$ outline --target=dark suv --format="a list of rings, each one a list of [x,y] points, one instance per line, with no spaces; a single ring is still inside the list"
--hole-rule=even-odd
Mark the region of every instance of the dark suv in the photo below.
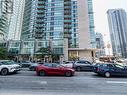
[[[84,61],[77,61],[73,64],[73,68],[78,71],[83,71],[81,70],[89,71],[93,71],[93,67],[92,63],[88,62],[90,61],[86,61],[82,60]]]

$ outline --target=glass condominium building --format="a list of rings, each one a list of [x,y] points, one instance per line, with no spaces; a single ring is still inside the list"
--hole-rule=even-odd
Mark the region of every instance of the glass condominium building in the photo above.
[[[93,13],[92,15],[89,15],[90,12],[89,11],[92,6],[92,5],[88,7],[88,3],[89,4],[87,0],[25,0],[25,5],[24,12],[22,29],[21,36],[20,40],[31,40],[44,41],[44,47],[48,47],[50,43],[51,44],[54,46],[58,46],[57,47],[53,47],[54,49],[57,48],[58,50],[58,47],[60,51],[64,51],[62,50],[65,49],[66,44],[64,43],[66,38],[69,40],[67,41],[66,41],[68,45],[67,48],[71,50],[69,51],[75,51],[72,53],[76,53],[74,54],[79,55],[79,51],[85,50],[86,49],[91,48],[90,43],[91,45],[91,39],[90,34],[93,33],[94,28],[92,27],[90,28],[90,25],[94,26],[93,25]],[[93,30],[90,33],[90,29]],[[61,52],[61,54],[65,54],[63,53]],[[88,22],[92,21],[91,23]],[[91,19],[88,18],[91,17]]]
[[[20,40],[20,36],[22,28],[22,24],[23,14],[25,0],[13,0],[13,11],[12,15],[10,19],[10,23],[8,36],[8,40]]]
[[[21,39],[34,39],[49,40],[50,38],[53,39],[60,39],[64,37],[64,32],[68,33],[68,35],[70,31],[71,33],[71,0],[26,0],[25,3],[25,7],[23,23],[23,27],[21,35]]]
[[[64,42],[63,43],[64,38],[69,38],[70,41],[71,35],[71,28],[72,30],[71,24],[72,26],[71,19],[71,0],[25,0],[25,7],[24,11],[23,24],[21,36],[21,40],[35,40],[45,41],[44,47],[48,47],[50,43],[57,47],[55,49],[61,52],[62,55],[63,48],[59,48],[62,46],[63,46]]]
[[[125,11],[126,10],[120,9],[111,9],[107,11],[108,16],[109,28],[111,40],[113,53],[114,56],[120,56],[124,58],[127,58],[127,15]]]
[[[22,40],[33,39],[49,40],[50,39],[62,39],[66,36],[68,36],[69,40],[69,47],[77,48],[78,47],[79,39],[78,41],[79,35],[78,31],[79,26],[78,21],[79,17],[78,14],[78,0],[25,0],[25,5],[23,21],[23,26],[22,30],[21,37]],[[86,32],[90,31],[91,39],[91,43],[95,42],[94,27],[92,7],[92,1],[90,0],[87,1],[87,0],[83,2],[88,2],[86,3],[89,4],[85,6],[89,8],[86,14],[87,16],[89,13],[89,17],[88,20],[90,18],[89,22],[90,22],[89,28],[91,28]],[[86,22],[88,22],[87,19]],[[83,35],[81,36],[86,36],[84,35]],[[83,1],[81,0],[82,3]],[[83,4],[85,5],[85,3]],[[85,28],[85,25],[84,26]]]

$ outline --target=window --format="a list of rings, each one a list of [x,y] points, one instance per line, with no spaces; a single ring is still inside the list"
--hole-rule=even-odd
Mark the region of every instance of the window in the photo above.
[[[92,64],[90,62],[86,61],[85,60],[85,64]]]
[[[79,63],[83,63],[80,61],[76,62]]]
[[[62,65],[57,64],[53,63],[55,64],[52,64],[52,67],[56,68],[63,67]]]
[[[42,42],[38,42],[38,46],[42,46]]]
[[[53,13],[52,11],[51,16],[54,16],[54,12]]]
[[[50,27],[50,31],[53,31],[54,29],[54,27]]]
[[[105,68],[107,67],[107,64],[101,64],[100,67]]]
[[[124,69],[124,67],[118,64],[116,64],[114,65],[118,68]]]
[[[52,67],[52,64],[44,64],[44,66],[48,67]]]
[[[15,62],[13,61],[4,61],[0,63],[3,63],[1,64],[8,65],[15,64]]]
[[[50,22],[50,25],[54,25],[54,22]]]
[[[51,20],[54,20],[54,17],[51,17]]]
[[[57,66],[57,64],[52,64],[52,67],[56,68]]]
[[[91,63],[87,61],[79,61],[76,63],[85,64],[89,64],[90,66]]]
[[[111,64],[107,65],[110,67],[108,68],[112,68],[115,67]]]
[[[51,11],[54,11],[54,8],[51,8]]]

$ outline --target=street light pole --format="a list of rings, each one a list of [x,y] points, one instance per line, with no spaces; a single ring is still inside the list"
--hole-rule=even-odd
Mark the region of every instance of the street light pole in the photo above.
[[[50,37],[49,40],[49,51],[48,49],[49,57],[49,61],[52,62],[52,41],[53,37]]]
[[[109,42],[108,42],[107,46],[109,55],[110,57],[110,52],[111,46]]]

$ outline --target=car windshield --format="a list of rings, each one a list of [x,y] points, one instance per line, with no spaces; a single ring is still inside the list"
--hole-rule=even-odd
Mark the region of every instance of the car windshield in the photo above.
[[[21,63],[30,63],[30,61],[21,61]]]
[[[62,65],[61,65],[57,65],[57,67],[66,67]]]
[[[100,64],[96,65],[97,67],[106,68],[108,67],[108,64]]]
[[[56,68],[59,67],[65,67],[59,64],[52,64],[52,67]]]
[[[8,65],[15,64],[15,62],[13,61],[4,61],[0,63],[3,63],[1,64]]]
[[[93,65],[95,66],[100,66],[101,64],[100,63],[96,63],[96,64]]]

